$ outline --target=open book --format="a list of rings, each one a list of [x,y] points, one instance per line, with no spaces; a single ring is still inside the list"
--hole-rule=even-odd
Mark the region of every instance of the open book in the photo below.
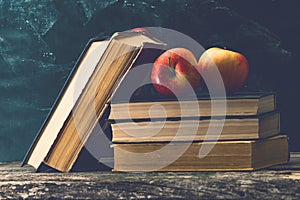
[[[113,152],[110,148],[109,131],[103,118],[107,117],[108,107],[107,103],[120,83],[124,75],[127,73],[144,50],[152,49],[156,52],[164,48],[165,44],[154,38],[148,36],[142,33],[134,32],[122,32],[114,34],[109,40],[91,40],[83,52],[64,86],[48,116],[36,137],[25,158],[22,165],[29,164],[41,172],[47,166],[58,171],[65,172],[72,171],[74,166],[80,155],[85,155],[84,161],[87,157],[94,157],[94,160],[106,160],[108,163],[113,161]],[[94,155],[85,156],[97,146],[98,148]],[[85,148],[86,143],[91,143],[92,149]],[[77,163],[77,170],[80,170],[80,164]],[[101,156],[96,152],[102,152]]]

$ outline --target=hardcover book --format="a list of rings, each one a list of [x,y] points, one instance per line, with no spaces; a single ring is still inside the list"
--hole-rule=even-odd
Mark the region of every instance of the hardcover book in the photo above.
[[[149,118],[149,110],[151,110],[151,118],[160,118],[165,115],[167,118],[178,117],[178,116],[185,117],[212,116],[212,104],[221,105],[225,101],[226,113],[221,112],[224,108],[215,107],[215,116],[236,116],[257,115],[275,110],[275,93],[261,92],[263,93],[243,93],[231,95],[225,97],[215,98],[211,99],[209,95],[199,96],[197,100],[190,100],[188,96],[179,102],[177,99],[171,99],[159,97],[155,97],[152,99],[148,99],[145,101],[136,101],[128,102],[116,101],[111,104],[111,113],[109,117],[111,119],[117,120],[128,119],[144,119]],[[200,113],[195,111],[194,106],[196,104],[198,105]],[[185,109],[183,114],[181,111],[181,106]]]
[[[149,119],[130,121],[119,121],[119,123],[111,123],[113,137],[112,141],[118,143],[151,142],[167,142],[175,139],[178,141],[188,141],[192,140],[196,141],[209,140],[231,140],[256,139],[266,138],[280,133],[280,116],[279,112],[273,112],[255,116],[242,116],[228,117],[224,119],[205,117],[201,118],[174,118],[166,120],[156,119]],[[209,126],[215,127],[222,126],[221,132],[210,132],[207,135]],[[180,136],[176,133],[180,131]]]
[[[86,151],[85,146],[97,126],[108,112],[108,105],[107,103],[126,74],[145,49],[148,51],[152,49],[157,53],[156,49],[161,49],[165,44],[154,38],[148,36],[142,33],[134,32],[122,32],[114,34],[109,40],[91,40],[77,62],[66,83],[49,114],[37,135],[24,160],[22,165],[28,164],[40,171],[47,166],[52,169],[63,172],[70,172],[75,164],[80,171],[80,163],[76,162],[79,156],[85,154],[81,151]],[[110,143],[103,147],[101,141],[97,141],[99,144],[99,152],[103,148],[107,153],[107,158],[98,158],[101,159],[109,159],[113,160],[113,152],[109,148]],[[93,133],[96,135],[101,133]]]
[[[278,135],[269,138],[258,140],[222,141],[212,142],[195,142],[188,144],[186,142],[168,143],[149,143],[113,144],[114,150],[114,171],[182,171],[247,171],[260,169],[274,165],[286,163],[289,159],[288,142],[288,137],[285,135]],[[200,148],[207,145],[214,145],[211,151],[205,156],[203,158],[199,157]],[[178,149],[184,149],[181,155],[176,155],[174,154],[179,153]],[[150,152],[161,152],[153,155]],[[179,157],[177,159],[173,159],[175,155]],[[162,149],[164,151],[158,151]]]

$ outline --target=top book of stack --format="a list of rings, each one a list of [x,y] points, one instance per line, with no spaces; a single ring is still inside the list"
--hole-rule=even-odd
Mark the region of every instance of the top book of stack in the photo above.
[[[150,101],[121,102],[115,102],[111,104],[111,110],[110,119],[116,120],[137,119],[145,119],[149,118],[149,112],[151,109],[151,118],[161,118],[161,116],[166,116],[167,118],[188,117],[221,116],[253,116],[273,111],[276,109],[275,94],[268,92],[261,92],[259,93],[240,93],[224,97],[217,97],[211,98],[207,95],[199,96],[197,100],[191,100],[187,97],[181,100],[173,99],[167,99],[159,97],[155,98]],[[198,104],[199,112],[195,111],[195,104]],[[180,112],[182,108],[184,108],[184,112]],[[212,115],[212,105],[214,108]]]

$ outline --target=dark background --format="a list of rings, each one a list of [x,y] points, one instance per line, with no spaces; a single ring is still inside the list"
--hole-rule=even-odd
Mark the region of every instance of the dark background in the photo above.
[[[300,137],[298,132],[299,90],[298,86],[300,82],[298,75],[300,53],[299,49],[300,23],[299,1],[270,0],[258,1],[251,0],[245,1],[213,0],[157,0],[145,1],[123,0],[108,0],[104,1],[96,0],[63,1],[57,0],[31,0],[25,1],[18,0],[14,1],[0,1],[0,161],[21,160],[25,154],[43,122],[78,57],[90,38],[109,36],[116,31],[122,31],[137,27],[157,26],[177,30],[191,37],[207,48],[214,46],[224,47],[242,52],[248,59],[250,67],[250,73],[245,87],[252,91],[274,91],[277,95],[277,106],[281,113],[281,130],[290,136],[290,146],[292,151],[300,151]]]

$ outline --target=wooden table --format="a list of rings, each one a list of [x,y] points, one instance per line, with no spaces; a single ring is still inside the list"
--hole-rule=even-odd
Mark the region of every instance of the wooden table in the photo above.
[[[19,162],[7,163],[0,163],[0,199],[5,198],[10,198],[14,199],[19,198],[44,198],[95,199],[105,199],[109,198],[116,199],[146,199],[144,198],[165,199],[187,198],[194,199],[274,199],[300,199],[300,153],[291,153],[291,160],[289,164],[277,166],[268,169],[251,172],[200,172],[160,173],[151,172],[147,173],[92,172],[86,173],[34,173],[34,169],[28,166],[21,168]]]

